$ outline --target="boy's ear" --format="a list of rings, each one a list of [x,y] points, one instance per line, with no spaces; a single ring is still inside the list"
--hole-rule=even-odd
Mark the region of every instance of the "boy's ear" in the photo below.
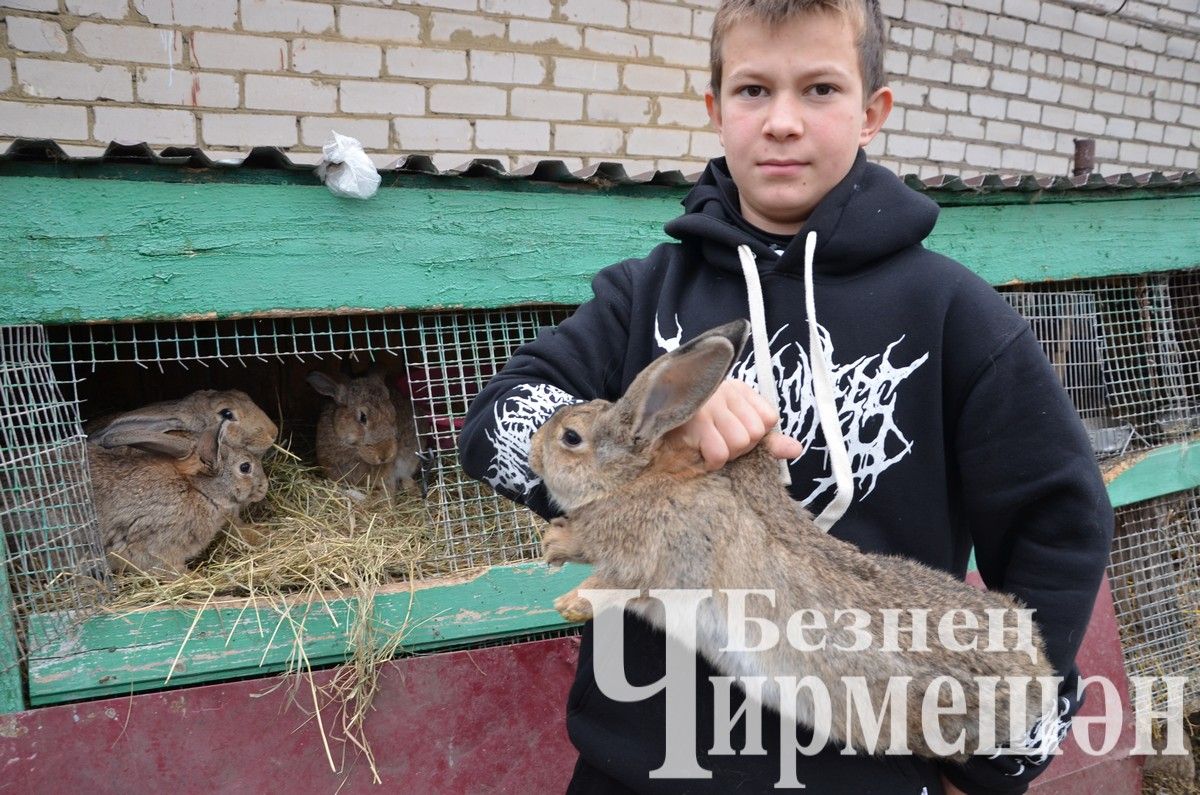
[[[705,105],[711,123],[715,132],[721,137],[722,124],[720,107],[718,98],[714,94],[710,87],[705,93]]]
[[[879,89],[870,97],[865,106],[863,126],[860,135],[859,147],[866,147],[880,130],[890,114],[893,106],[893,93],[889,87],[885,86]]]

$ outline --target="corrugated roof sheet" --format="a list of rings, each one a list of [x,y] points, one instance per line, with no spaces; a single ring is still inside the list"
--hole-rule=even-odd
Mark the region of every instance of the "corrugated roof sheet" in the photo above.
[[[156,153],[149,144],[110,143],[102,155],[95,157],[69,155],[55,141],[48,139],[17,139],[0,156],[0,162],[61,162],[174,166],[182,168],[223,170],[264,169],[312,173],[316,168],[310,164],[294,163],[279,147],[255,147],[242,159],[212,159],[197,147],[167,147]],[[509,172],[498,159],[474,158],[453,169],[439,170],[428,155],[412,154],[400,158],[380,171],[381,175],[421,174],[430,176],[532,181],[563,184],[583,184],[607,187],[643,185],[676,187],[694,184],[700,173],[685,175],[677,170],[648,172],[630,176],[620,163],[601,162],[576,171],[569,170],[562,160],[547,159]],[[1137,175],[1125,173],[1105,177],[1095,173],[1075,177],[989,174],[964,179],[951,174],[922,179],[912,174],[902,177],[909,187],[922,192],[977,194],[1051,192],[1142,189],[1169,189],[1200,186],[1200,175],[1197,171],[1154,172]]]

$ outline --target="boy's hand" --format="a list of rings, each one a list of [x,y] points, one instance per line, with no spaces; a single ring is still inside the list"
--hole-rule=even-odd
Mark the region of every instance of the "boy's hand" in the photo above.
[[[686,444],[699,450],[709,471],[714,471],[751,450],[766,436],[768,452],[780,459],[792,459],[802,454],[804,449],[800,441],[775,433],[770,434],[779,419],[778,411],[766,402],[754,389],[742,381],[727,379],[688,422],[671,432],[681,437]]]

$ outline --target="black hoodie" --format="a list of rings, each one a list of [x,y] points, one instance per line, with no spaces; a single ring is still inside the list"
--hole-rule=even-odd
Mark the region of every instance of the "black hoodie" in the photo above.
[[[1083,426],[1028,325],[990,286],[962,266],[920,245],[934,226],[939,207],[860,153],[847,176],[818,205],[792,243],[777,253],[773,238],[745,222],[724,158],[713,161],[683,203],[687,212],[664,227],[678,242],[660,244],[644,259],[626,261],[602,270],[593,281],[594,297],[565,322],[522,347],[473,402],[459,443],[465,471],[549,518],[555,512],[525,459],[532,432],[561,404],[594,398],[617,399],[649,361],[714,326],[748,315],[747,291],[736,248],[747,244],[757,259],[784,432],[804,442],[807,452],[790,464],[793,496],[819,514],[836,488],[811,394],[804,282],[804,236],[815,230],[814,307],[837,394],[838,412],[854,472],[854,499],[830,532],[866,551],[901,554],[962,577],[973,546],[979,571],[989,588],[1006,590],[1034,609],[1052,665],[1065,677],[1063,718],[1074,713],[1074,661],[1108,557],[1113,516]],[[779,774],[776,738],[764,737],[768,756],[710,756],[712,689],[705,686],[712,669],[700,659],[698,747],[701,765],[715,772],[712,780],[673,782],[647,777],[663,761],[664,701],[661,696],[636,704],[615,703],[598,691],[593,680],[589,621],[568,708],[568,730],[585,764],[638,792],[757,792],[771,790]],[[813,793],[938,793],[940,771],[969,793],[1020,793],[1045,766],[1028,759],[975,757],[965,765],[938,766],[910,757],[847,757],[830,748],[798,761],[798,778]],[[626,673],[631,684],[655,682],[663,673],[663,635],[641,621],[626,615]],[[753,378],[747,350],[733,375]]]

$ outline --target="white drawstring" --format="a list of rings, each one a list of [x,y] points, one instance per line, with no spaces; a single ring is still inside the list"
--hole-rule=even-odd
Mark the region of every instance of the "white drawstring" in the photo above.
[[[761,288],[754,255],[748,246],[742,245],[737,248],[747,288],[750,314],[752,341],[757,389],[760,395],[776,408],[780,405],[777,387],[772,370],[772,361],[765,324],[765,314]],[[792,485],[787,461],[780,459],[779,463],[781,482],[785,485]],[[781,430],[778,421],[774,430]]]
[[[808,232],[805,243],[805,268],[804,272],[809,336],[809,349],[813,394],[820,425],[825,438],[835,480],[835,496],[816,520],[817,525],[827,532],[845,513],[852,501],[854,486],[853,473],[834,397],[833,378],[818,330],[815,308],[813,281],[813,264],[816,242],[816,232]]]

